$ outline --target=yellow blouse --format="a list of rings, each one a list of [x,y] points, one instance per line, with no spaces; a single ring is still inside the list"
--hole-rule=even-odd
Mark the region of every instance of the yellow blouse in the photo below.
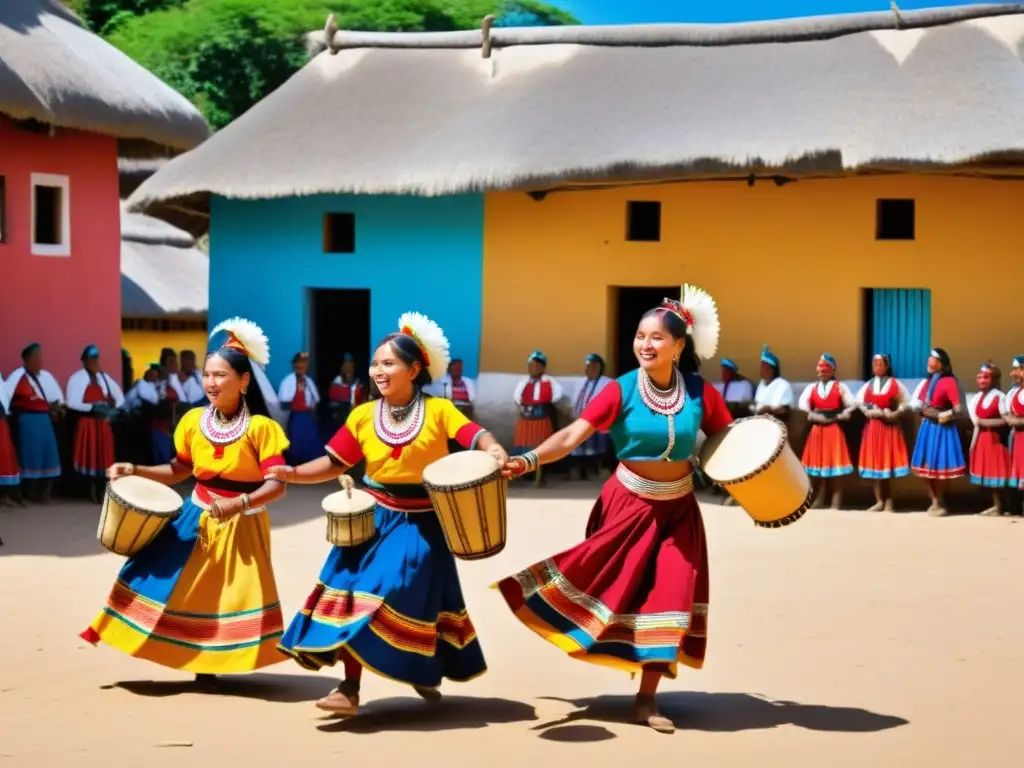
[[[214,445],[203,434],[200,428],[200,420],[206,408],[197,407],[190,410],[182,417],[175,431],[174,441],[178,461],[192,468],[192,474],[198,481],[216,476],[233,481],[246,482],[259,482],[264,480],[269,467],[284,464],[283,454],[290,444],[281,426],[271,418],[257,415],[252,416],[246,434],[236,442],[223,446]]]
[[[345,424],[335,435],[327,446],[327,452],[346,465],[354,465],[366,458],[366,475],[373,481],[383,484],[418,484],[422,482],[423,470],[430,464],[449,453],[448,440],[454,440],[466,448],[473,448],[484,430],[472,422],[447,399],[426,396],[424,403],[424,423],[422,429],[412,442],[397,449],[381,441],[377,436],[374,425],[377,401],[368,402],[355,407],[350,413]]]

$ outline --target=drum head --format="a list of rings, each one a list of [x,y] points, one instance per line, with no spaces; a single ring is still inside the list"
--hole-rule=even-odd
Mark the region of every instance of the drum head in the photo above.
[[[345,490],[338,491],[325,497],[322,502],[322,510],[331,515],[346,515],[361,514],[375,507],[376,501],[372,495],[359,489],[352,489],[351,494]]]
[[[129,507],[160,514],[171,514],[181,509],[183,505],[183,498],[171,488],[158,482],[135,475],[131,475],[114,480],[109,483],[109,490],[117,498],[123,500]]]
[[[756,416],[734,421],[732,425],[706,440],[700,452],[701,470],[715,482],[728,483],[742,478],[763,467],[775,454],[786,435],[784,427],[775,419],[763,416]]]
[[[435,486],[456,486],[481,480],[485,478],[499,470],[498,462],[486,452],[475,450],[471,450],[448,455],[432,463],[425,468],[423,474],[424,483]]]

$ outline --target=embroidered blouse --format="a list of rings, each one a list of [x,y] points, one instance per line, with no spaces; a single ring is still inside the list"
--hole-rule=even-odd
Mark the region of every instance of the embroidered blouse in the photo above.
[[[174,440],[177,460],[192,470],[192,474],[200,483],[217,478],[228,481],[261,485],[267,477],[270,467],[285,464],[284,454],[290,443],[280,425],[268,417],[257,415],[251,416],[247,431],[239,440],[227,445],[215,445],[206,438],[200,427],[200,420],[206,409],[201,406],[189,410],[181,419],[175,431]]]
[[[854,397],[845,383],[833,379],[825,382],[820,381],[807,386],[801,396],[798,403],[799,409],[808,412],[827,412],[840,411],[855,404]]]
[[[894,411],[903,406],[909,401],[909,394],[903,384],[898,379],[891,377],[880,377],[876,376],[862,386],[855,397],[857,403],[883,409],[887,408]]]
[[[328,454],[345,465],[352,466],[365,458],[367,479],[381,485],[421,484],[423,471],[428,465],[449,454],[448,441],[453,440],[465,449],[473,449],[484,431],[482,427],[470,421],[450,400],[426,396],[424,400],[423,424],[418,434],[408,444],[395,448],[383,442],[377,435],[375,428],[376,408],[387,406],[384,400],[367,402],[353,408],[345,423],[332,438],[326,447]]]
[[[611,382],[593,399],[580,416],[598,431],[609,432],[618,459],[637,461],[658,460],[668,446],[668,418],[674,419],[675,442],[668,461],[685,461],[694,453],[699,430],[709,436],[718,432],[733,421],[721,393],[697,374],[684,373],[685,402],[681,411],[672,416],[656,415],[643,402],[640,396],[638,382],[638,371],[632,371]]]
[[[969,416],[976,427],[980,419],[998,419],[1005,411],[1006,396],[998,390],[992,389],[984,393],[979,392],[972,396],[968,405]]]

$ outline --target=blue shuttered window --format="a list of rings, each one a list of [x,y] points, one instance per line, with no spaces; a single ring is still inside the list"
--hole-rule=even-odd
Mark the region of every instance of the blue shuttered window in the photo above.
[[[926,361],[931,348],[931,297],[929,289],[870,289],[871,320],[870,335],[870,355],[877,353],[889,353],[896,377],[910,379],[925,375]]]

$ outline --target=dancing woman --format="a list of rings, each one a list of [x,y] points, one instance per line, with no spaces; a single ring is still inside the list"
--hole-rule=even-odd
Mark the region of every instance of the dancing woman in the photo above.
[[[211,405],[186,412],[174,434],[176,457],[166,466],[112,465],[108,474],[113,479],[133,474],[171,486],[193,475],[197,485],[176,520],[163,529],[154,541],[125,563],[101,614],[81,636],[93,645],[102,641],[133,656],[172,668],[197,673],[197,680],[211,684],[216,673],[243,673],[286,660],[275,649],[282,633],[283,621],[270,556],[270,527],[267,505],[284,497],[285,485],[269,476],[271,467],[283,465],[288,442],[282,428],[268,416],[265,402],[270,382],[253,371],[256,363],[265,365],[269,357],[266,337],[257,326],[238,317],[216,326],[210,337],[226,330],[228,340],[204,362],[204,389]]]
[[[681,302],[667,299],[642,317],[632,346],[641,367],[609,384],[576,421],[544,441],[536,450],[510,460],[505,471],[513,477],[564,457],[599,429],[609,433],[620,463],[592,509],[585,541],[499,582],[498,586],[513,613],[530,629],[574,658],[642,674],[634,712],[634,719],[664,733],[675,729],[671,721],[659,714],[654,695],[662,677],[675,678],[678,662],[699,669],[705,658],[709,588],[707,546],[701,514],[693,493],[693,467],[688,459],[694,449],[699,429],[712,436],[733,421],[719,391],[698,376],[699,358],[710,359],[715,354],[719,332],[718,312],[710,295],[687,284]]]
[[[99,348],[90,344],[83,350],[80,360],[84,366],[67,380],[67,407],[77,415],[73,452],[74,471],[87,480],[90,500],[99,504],[104,485],[106,470],[114,463],[115,453],[114,434],[110,422],[117,410],[124,407],[125,399],[120,386],[101,369]]]
[[[969,455],[969,474],[971,484],[989,489],[992,493],[993,505],[980,514],[986,516],[1001,516],[1003,512],[1003,490],[1009,482],[1010,468],[1010,454],[1001,434],[1007,425],[1002,415],[1005,410],[1005,397],[1000,390],[1001,371],[990,361],[982,365],[976,377],[978,391],[969,401],[967,409],[974,426],[974,430]]]
[[[907,447],[899,421],[909,402],[909,393],[899,380],[894,377],[889,356],[880,353],[873,356],[872,364],[873,378],[862,386],[855,398],[867,421],[863,430],[858,465],[860,476],[872,482],[876,502],[868,511],[881,511],[892,512],[894,508],[891,492],[890,481],[894,478],[907,477],[910,473]]]
[[[911,407],[921,412],[922,418],[913,453],[911,466],[914,475],[927,481],[931,502],[928,512],[934,516],[947,515],[944,498],[947,481],[964,475],[966,468],[962,444],[955,417],[963,411],[960,385],[953,372],[949,355],[944,349],[936,348],[930,352],[927,365],[928,377],[918,385],[913,395]]]
[[[590,354],[585,360],[585,379],[574,403],[574,417],[579,418],[589,404],[613,380],[604,375],[606,362],[599,354]],[[605,433],[596,432],[574,449],[571,454],[578,467],[581,481],[587,479],[589,468],[596,475],[600,475],[602,462],[607,452],[608,438]]]
[[[814,505],[815,509],[824,507],[831,488],[831,509],[841,509],[841,491],[838,486],[839,478],[854,473],[845,436],[839,421],[848,421],[856,406],[854,398],[848,387],[836,378],[836,360],[831,354],[823,353],[817,364],[818,383],[807,385],[799,400],[799,408],[807,413],[811,428],[802,454],[802,463],[808,475],[818,480],[818,489]]]
[[[318,583],[286,631],[279,648],[304,667],[315,670],[342,661],[346,676],[337,688],[316,703],[319,709],[346,716],[357,714],[363,668],[412,686],[421,697],[432,702],[440,698],[439,686],[443,678],[466,682],[486,671],[483,654],[464,601],[456,565],[421,479],[426,466],[447,454],[449,439],[468,449],[486,450],[503,466],[509,457],[492,436],[459,412],[450,400],[423,395],[433,376],[443,376],[448,363],[449,343],[436,323],[417,313],[407,313],[399,319],[399,332],[388,335],[376,349],[369,371],[383,398],[356,407],[326,448],[329,455],[301,466],[274,469],[275,475],[292,483],[318,483],[341,477],[344,486],[352,487],[346,469],[365,459],[367,489],[376,499],[376,536],[358,547],[333,547],[321,570]]]

